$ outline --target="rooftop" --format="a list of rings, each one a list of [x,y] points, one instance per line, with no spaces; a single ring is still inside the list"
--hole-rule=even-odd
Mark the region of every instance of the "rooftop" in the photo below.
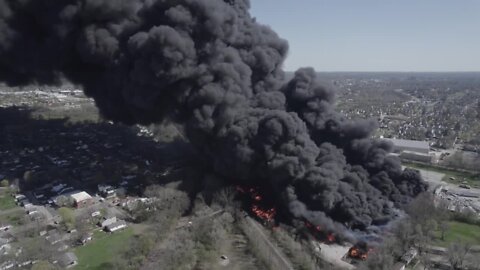
[[[427,141],[406,140],[404,139],[393,139],[385,138],[385,140],[391,141],[395,146],[400,147],[409,147],[423,149],[429,149],[430,147],[429,142]]]
[[[72,252],[67,252],[60,257],[59,260],[60,265],[66,268],[70,268],[69,267],[77,264],[78,259],[76,255]]]
[[[107,230],[112,232],[122,228],[125,228],[127,226],[126,222],[122,220],[118,220],[118,221],[113,223],[106,226],[105,226]]]
[[[79,202],[93,198],[86,192],[84,191],[81,192],[76,193],[69,195],[77,202]]]

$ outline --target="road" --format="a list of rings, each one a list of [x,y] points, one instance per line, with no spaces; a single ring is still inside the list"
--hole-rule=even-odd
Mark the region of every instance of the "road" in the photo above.
[[[271,254],[274,254],[276,258],[278,258],[280,262],[284,266],[283,269],[289,269],[293,270],[294,269],[290,262],[286,257],[270,240],[265,234],[259,224],[251,218],[247,216],[248,217],[245,217],[247,223],[253,228],[254,228],[257,233],[267,245],[270,250],[271,250]]]
[[[445,176],[445,174],[433,171],[432,171],[421,169],[414,168],[419,171],[423,179],[429,184],[429,188],[433,190],[434,189],[438,186],[447,184],[446,182],[442,181],[443,177]]]
[[[432,190],[441,185],[448,188],[449,191],[456,194],[466,194],[466,193],[475,195],[480,197],[480,189],[472,187],[471,189],[467,189],[461,188],[457,185],[456,184],[448,183],[442,180],[444,178],[445,174],[433,171],[426,170],[422,169],[416,169],[419,170],[423,178],[426,182],[430,184],[430,189]]]

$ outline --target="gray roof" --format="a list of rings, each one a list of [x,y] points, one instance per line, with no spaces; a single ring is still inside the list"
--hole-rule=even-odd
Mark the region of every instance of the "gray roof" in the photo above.
[[[59,262],[63,267],[76,263],[79,260],[73,252],[67,252],[60,257]]]
[[[413,140],[395,139],[387,139],[386,137],[386,140],[390,141],[395,145],[393,146],[404,147],[408,147],[422,149],[428,149],[430,148],[429,143],[428,141],[417,141]]]
[[[398,262],[393,266],[393,270],[399,270],[403,268],[404,266],[405,268],[405,264],[400,262]]]
[[[123,225],[125,226],[127,225],[125,221],[121,220],[120,220],[116,222],[108,225],[106,226],[107,230],[111,230],[115,228]]]

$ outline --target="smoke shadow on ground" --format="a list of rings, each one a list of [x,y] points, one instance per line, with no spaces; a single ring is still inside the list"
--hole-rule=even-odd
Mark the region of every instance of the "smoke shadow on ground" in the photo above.
[[[97,185],[101,183],[118,185],[124,181],[128,182],[125,195],[141,195],[145,187],[152,184],[171,184],[193,196],[196,189],[196,184],[189,181],[197,170],[192,160],[196,160],[195,153],[188,142],[177,140],[170,142],[157,142],[152,137],[141,135],[139,127],[113,124],[106,122],[70,122],[68,118],[56,119],[46,119],[32,117],[33,109],[26,107],[13,106],[0,109],[0,174],[12,182],[18,183],[21,192],[30,191],[50,183],[67,183],[79,190],[85,190],[93,194],[97,192]]]

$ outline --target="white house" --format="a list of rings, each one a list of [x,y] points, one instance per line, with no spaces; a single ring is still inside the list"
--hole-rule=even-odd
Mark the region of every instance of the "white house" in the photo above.
[[[117,222],[117,220],[116,216],[111,217],[107,218],[105,218],[102,222],[101,220],[100,225],[102,228],[106,228],[105,227],[115,223]]]
[[[105,230],[109,232],[113,232],[126,228],[127,226],[126,222],[122,220],[120,220],[116,222],[105,227]]]

